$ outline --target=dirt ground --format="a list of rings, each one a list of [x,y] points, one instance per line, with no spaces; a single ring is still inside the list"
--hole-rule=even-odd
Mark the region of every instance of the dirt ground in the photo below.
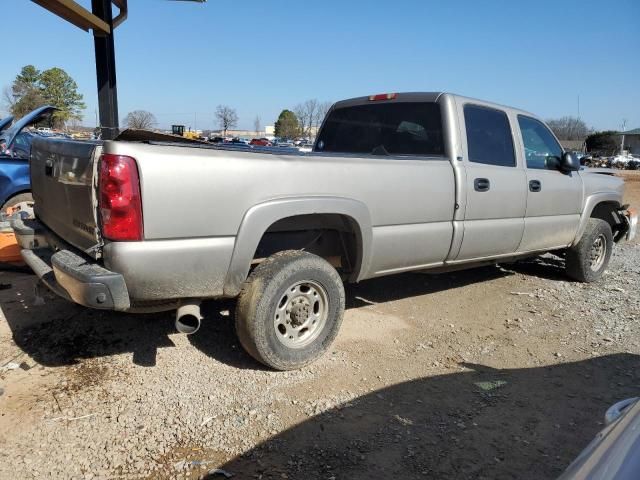
[[[348,311],[336,344],[322,360],[302,371],[282,373],[265,370],[243,352],[233,334],[232,303],[208,303],[204,325],[196,335],[187,337],[175,333],[172,314],[138,316],[90,311],[48,296],[40,306],[34,300],[32,275],[18,271],[0,271],[0,478],[225,478],[225,473],[239,479],[369,479],[374,478],[555,479],[602,427],[604,411],[615,401],[640,394],[640,249],[637,242],[616,248],[609,271],[599,283],[586,285],[568,281],[562,274],[562,261],[551,255],[514,264],[439,275],[407,274],[364,282],[347,288]],[[627,201],[640,206],[640,172],[625,172]]]

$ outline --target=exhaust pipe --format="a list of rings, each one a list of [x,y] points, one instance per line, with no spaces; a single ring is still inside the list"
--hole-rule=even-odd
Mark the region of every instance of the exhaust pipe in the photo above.
[[[200,307],[200,301],[188,301],[190,302],[181,303],[176,312],[176,319],[175,324],[178,332],[188,335],[196,333],[199,330],[202,318]]]

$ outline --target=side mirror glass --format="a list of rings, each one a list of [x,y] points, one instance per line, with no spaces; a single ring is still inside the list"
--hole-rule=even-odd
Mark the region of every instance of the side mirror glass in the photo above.
[[[574,154],[570,152],[564,152],[558,166],[560,170],[566,172],[576,171],[580,170],[580,162],[578,158]]]

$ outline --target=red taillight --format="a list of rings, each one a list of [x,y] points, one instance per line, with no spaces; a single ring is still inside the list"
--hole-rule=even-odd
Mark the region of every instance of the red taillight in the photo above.
[[[102,233],[105,238],[115,241],[138,241],[143,239],[143,225],[140,186],[137,166],[135,161],[132,157],[109,154],[103,154],[100,159],[99,178],[99,208],[102,224]]]
[[[397,93],[388,93],[384,94],[380,94],[374,95],[369,96],[369,101],[394,100],[397,96]]]

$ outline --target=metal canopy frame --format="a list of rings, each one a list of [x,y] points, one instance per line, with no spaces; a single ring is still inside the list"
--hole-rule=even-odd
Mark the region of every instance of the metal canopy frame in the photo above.
[[[57,16],[86,31],[93,30],[98,92],[99,114],[102,138],[106,140],[115,138],[119,131],[114,39],[113,30],[127,19],[128,8],[127,0],[91,0],[91,12],[86,9],[73,0],[31,0]],[[114,19],[112,8],[114,4],[120,12]],[[182,0],[203,3],[207,0]]]
[[[37,4],[85,31],[93,30],[106,34],[111,33],[110,25],[102,19],[82,7],[72,0],[32,0]]]
[[[106,140],[115,138],[119,132],[116,71],[115,64],[114,29],[126,19],[128,10],[127,0],[91,0],[92,12],[86,9],[73,0],[32,0],[32,1],[65,20],[85,31],[93,30],[95,55],[101,137]],[[118,8],[119,12],[117,17],[113,17],[112,4]]]
[[[86,31],[93,30],[95,34],[110,34],[112,29],[108,22],[93,12],[88,11],[73,0],[31,0],[35,3],[55,14],[57,16]],[[113,28],[119,26],[127,17],[127,0],[112,0],[112,2],[119,10],[119,15],[113,19]]]

